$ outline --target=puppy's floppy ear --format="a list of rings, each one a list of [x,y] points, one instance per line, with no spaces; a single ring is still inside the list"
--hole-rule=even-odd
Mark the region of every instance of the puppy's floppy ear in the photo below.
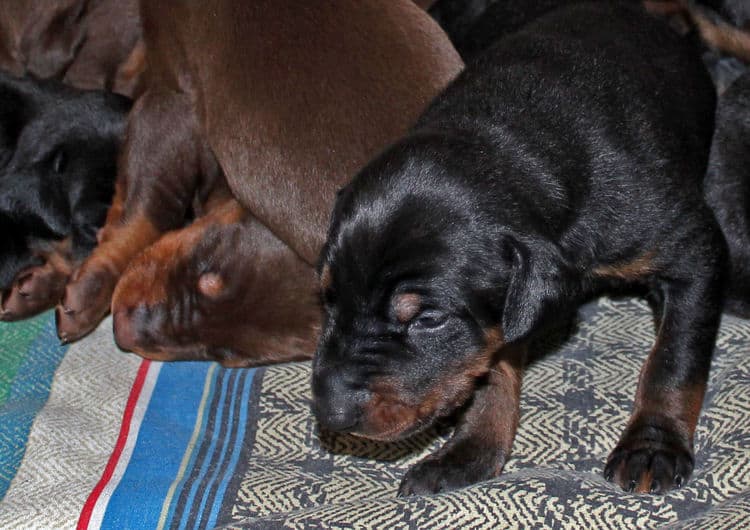
[[[502,316],[502,325],[505,342],[511,343],[525,338],[538,328],[543,321],[561,301],[565,286],[564,263],[552,244],[547,242],[523,242],[513,236],[505,236],[502,241],[502,256],[511,270],[507,280],[507,287]]]
[[[87,31],[85,16],[87,0],[65,0],[56,2],[41,2],[38,11],[29,17],[29,22],[23,30],[20,47],[27,71],[41,78],[62,77],[75,58],[86,37]]]

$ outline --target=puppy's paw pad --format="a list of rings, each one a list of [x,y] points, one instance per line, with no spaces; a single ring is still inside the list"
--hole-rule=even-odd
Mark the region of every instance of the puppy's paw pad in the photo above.
[[[679,488],[686,483],[693,471],[693,458],[688,450],[666,446],[662,444],[652,443],[647,446],[629,449],[622,444],[615,449],[610,456],[604,471],[604,475],[607,480],[616,483],[626,491],[640,493],[663,494],[675,488]]]

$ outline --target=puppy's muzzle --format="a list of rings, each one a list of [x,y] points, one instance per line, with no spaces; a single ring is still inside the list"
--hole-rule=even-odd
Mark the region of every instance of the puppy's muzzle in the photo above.
[[[369,398],[369,393],[365,390],[356,389],[343,377],[338,374],[313,375],[313,412],[320,426],[328,430],[336,432],[355,432],[362,426],[362,406]]]

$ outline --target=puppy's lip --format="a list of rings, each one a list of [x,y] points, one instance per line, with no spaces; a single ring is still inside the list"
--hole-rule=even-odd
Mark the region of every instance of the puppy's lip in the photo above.
[[[405,439],[422,431],[429,427],[432,423],[432,421],[419,421],[415,423],[407,425],[400,425],[394,428],[384,432],[377,432],[375,433],[356,431],[348,433],[355,437],[383,442],[393,442]]]

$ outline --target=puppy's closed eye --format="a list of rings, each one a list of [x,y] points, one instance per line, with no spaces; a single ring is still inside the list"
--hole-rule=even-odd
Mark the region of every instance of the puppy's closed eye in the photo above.
[[[448,319],[448,314],[439,310],[431,309],[418,314],[412,321],[411,326],[416,329],[423,330],[427,330],[436,329],[442,326]]]
[[[52,168],[54,172],[60,174],[66,171],[67,163],[67,155],[63,149],[59,149],[54,152],[52,159]]]

